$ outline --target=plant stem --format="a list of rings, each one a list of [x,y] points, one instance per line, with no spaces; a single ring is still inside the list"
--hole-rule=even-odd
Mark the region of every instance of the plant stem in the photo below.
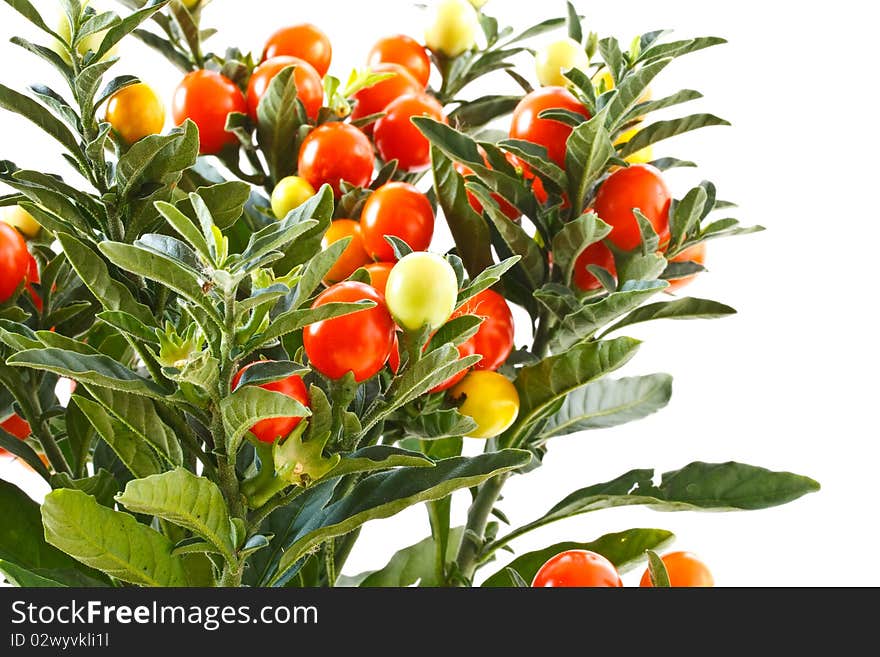
[[[462,575],[470,582],[473,578],[483,545],[484,534],[492,510],[500,495],[508,476],[507,474],[502,474],[486,481],[480,486],[476,497],[469,510],[465,531],[457,558],[457,564]]]
[[[551,317],[549,317],[546,310],[542,310],[539,316],[538,324],[532,349],[532,354],[542,360],[547,354],[550,340],[553,332],[554,324]]]
[[[336,566],[334,552],[334,539],[330,538],[324,545],[324,550],[325,566],[329,588],[335,587],[337,576]]]
[[[37,439],[55,471],[61,473],[74,474],[63,453],[49,430],[48,425],[42,418],[41,407],[37,392],[39,386],[23,386],[20,382],[10,378],[8,370],[4,367],[0,378],[15,400],[20,408],[24,419],[29,424],[32,433]]]

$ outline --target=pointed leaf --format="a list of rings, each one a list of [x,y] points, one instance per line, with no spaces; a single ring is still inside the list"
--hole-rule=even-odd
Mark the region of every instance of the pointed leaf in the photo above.
[[[142,586],[188,586],[183,558],[172,556],[173,545],[171,541],[153,529],[141,524],[131,515],[111,510],[100,505],[90,496],[80,491],[59,488],[47,496],[42,508],[42,515],[47,541],[66,552],[82,563],[102,571],[119,580]]]

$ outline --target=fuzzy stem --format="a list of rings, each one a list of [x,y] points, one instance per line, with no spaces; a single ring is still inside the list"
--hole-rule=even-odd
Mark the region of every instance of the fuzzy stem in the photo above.
[[[502,474],[486,481],[480,486],[476,497],[469,510],[466,527],[457,558],[457,562],[461,573],[468,582],[472,580],[478,564],[478,558],[482,549],[485,530],[492,510],[500,495],[508,475]]]

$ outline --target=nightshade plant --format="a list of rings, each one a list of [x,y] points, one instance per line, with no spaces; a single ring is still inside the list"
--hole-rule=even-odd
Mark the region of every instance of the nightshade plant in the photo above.
[[[427,330],[398,332],[401,363],[359,383],[350,375],[332,381],[313,369],[303,347],[304,328],[368,310],[374,300],[312,304],[348,240],[322,247],[322,238],[335,218],[357,217],[370,194],[389,181],[419,182],[423,175],[378,159],[369,186],[326,185],[284,217],[273,217],[268,197],[280,179],[296,173],[298,149],[316,125],[347,120],[355,94],[386,79],[361,68],[345,83],[325,75],[325,106],[310,120],[298,96],[292,67],[277,74],[260,102],[257,123],[243,112],[230,114],[226,126],[236,139],[215,156],[199,156],[199,131],[193,120],[127,145],[103,118],[102,104],[138,79],[112,73],[121,66],[114,53],[120,41],[135,37],[161,52],[183,72],[214,69],[244,90],[259,58],[234,49],[213,52],[214,31],[201,27],[201,3],[127,0],[121,12],[100,12],[77,0],[59,2],[63,31],[25,0],[4,0],[44,35],[39,44],[15,37],[14,44],[55,68],[55,81],[20,92],[0,84],[0,107],[34,122],[60,150],[65,173],[25,170],[0,161],[0,179],[10,190],[0,204],[24,208],[43,228],[29,244],[40,274],[0,307],[0,419],[16,417],[29,425],[20,439],[0,429],[0,443],[53,487],[41,506],[9,482],[0,482],[0,572],[20,586],[331,586],[335,585],[512,586],[530,581],[543,561],[564,549],[580,546],[603,554],[623,570],[673,538],[665,529],[638,529],[516,556],[509,569],[486,573],[499,550],[515,549],[517,538],[552,522],[601,509],[637,504],[667,511],[758,509],[786,503],[819,488],[807,477],[735,463],[691,463],[656,480],[652,469],[639,469],[574,492],[531,523],[511,528],[498,502],[504,483],[538,468],[554,437],[636,421],[664,407],[671,395],[671,378],[664,373],[616,380],[608,376],[634,357],[640,342],[622,334],[626,326],[657,319],[716,318],[734,312],[722,303],[686,297],[662,298],[670,282],[702,271],[700,263],[674,258],[704,241],[752,231],[717,213],[733,207],[717,198],[715,185],[705,182],[670,205],[668,236],[658,235],[648,217],[636,210],[641,243],[630,251],[613,248],[614,268],[589,266],[598,286],[585,292],[573,284],[578,256],[613,230],[591,209],[602,182],[654,143],[694,129],[726,123],[708,113],[651,122],[650,114],[701,97],[690,89],[656,100],[644,96],[653,79],[675,59],[724,42],[716,37],[669,41],[661,31],[641,35],[626,50],[614,39],[585,33],[574,9],[517,34],[480,12],[484,43],[454,56],[431,53],[442,84],[428,91],[445,107],[448,123],[421,116],[412,121],[430,142],[432,187],[426,196],[448,221],[457,246],[446,257],[458,276],[458,306],[491,287],[528,312],[533,328],[531,345],[514,351],[498,371],[513,382],[521,404],[515,422],[473,458],[460,455],[476,423],[458,411],[457,399],[432,389],[481,360],[456,349],[479,329],[481,317],[460,314],[430,336]],[[587,112],[551,109],[541,116],[571,127],[563,167],[541,146],[497,131],[524,95],[467,97],[485,75],[508,75],[527,93],[533,89],[513,63],[529,57],[528,39],[564,28],[589,56],[590,69],[567,71],[568,87]],[[352,578],[340,574],[364,524],[415,505],[426,506],[431,536],[391,556],[387,568]],[[272,444],[258,441],[249,430],[262,419],[302,418],[293,431]],[[261,386],[297,375],[308,385],[308,405]],[[451,517],[450,495],[468,489],[473,499],[463,526]],[[695,165],[672,157],[652,162],[659,170]],[[404,241],[388,238],[399,258],[411,249]],[[513,207],[523,220],[505,217],[500,200]],[[370,283],[370,275],[360,267],[349,278]],[[232,379],[248,363],[253,363],[235,388]],[[56,391],[71,388],[69,404]]]

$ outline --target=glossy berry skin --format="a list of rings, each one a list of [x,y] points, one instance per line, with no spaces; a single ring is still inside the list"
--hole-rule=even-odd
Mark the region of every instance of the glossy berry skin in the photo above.
[[[407,94],[396,99],[385,108],[385,115],[374,124],[374,141],[381,157],[386,162],[396,159],[400,170],[408,172],[415,172],[425,170],[430,165],[430,142],[411,121],[412,117],[425,116],[444,123],[448,123],[440,103],[432,97],[425,94]]]
[[[368,186],[373,174],[374,160],[372,145],[364,133],[354,126],[338,122],[324,124],[314,129],[304,141],[300,150],[298,165],[298,175],[306,179],[317,190],[325,183],[330,185],[338,197],[340,193],[340,182],[345,181],[353,186],[362,187]]]
[[[622,587],[623,583],[614,565],[602,555],[586,550],[570,550],[552,557],[540,568],[532,583],[532,587]]]
[[[555,86],[548,86],[534,91],[526,95],[514,110],[509,134],[511,138],[525,140],[545,147],[551,160],[561,167],[565,168],[566,143],[573,130],[569,125],[554,120],[539,118],[539,113],[549,109],[566,109],[580,114],[586,118],[590,117],[589,112],[566,88]]]
[[[281,417],[277,418],[268,418],[257,423],[250,430],[259,441],[270,444],[279,439],[286,438],[302,421],[303,417]],[[296,400],[304,406],[309,407],[309,399],[306,387],[301,377],[294,375],[281,380],[259,385],[262,389],[282,394]],[[237,388],[245,372],[257,363],[251,363],[240,370],[233,379],[232,384],[233,390]]]
[[[672,197],[659,171],[651,165],[638,164],[617,170],[610,175],[600,187],[593,206],[595,211],[601,219],[612,227],[612,231],[608,238],[614,245],[623,250],[628,251],[635,249],[642,242],[638,222],[632,210],[638,209],[645,215],[660,238],[661,246],[669,242],[669,211]]]
[[[313,67],[306,61],[299,58],[287,56],[278,56],[267,60],[261,64],[254,70],[248,85],[247,98],[248,113],[253,122],[258,122],[258,106],[274,78],[285,68],[294,67],[294,79],[297,90],[297,98],[302,102],[308,117],[314,120],[323,104],[323,83],[321,77]]]
[[[0,305],[10,300],[23,282],[25,282],[31,257],[23,237],[16,229],[5,223],[0,222]]]
[[[14,205],[0,208],[0,221],[14,227],[26,238],[34,238],[41,232],[41,226],[30,213],[18,205]]]
[[[366,62],[374,71],[380,63],[391,63],[400,65],[408,71],[423,89],[427,87],[431,71],[430,59],[424,47],[414,39],[408,36],[400,34],[380,39],[371,49]]]
[[[662,560],[666,568],[671,587],[714,587],[713,577],[707,566],[693,554],[689,552],[674,552],[663,556]],[[650,575],[650,571],[646,569],[640,581],[640,587],[653,587]]]
[[[567,37],[548,44],[538,50],[535,56],[535,64],[538,81],[543,86],[567,86],[571,83],[563,74],[571,69],[577,69],[586,72],[590,62],[583,45],[571,38]]]
[[[31,432],[30,426],[26,421],[16,414],[13,414],[0,423],[0,428],[20,440],[25,440],[30,436]]]
[[[176,125],[182,125],[186,119],[191,119],[199,129],[200,153],[205,154],[217,154],[226,146],[238,143],[238,138],[232,133],[225,130],[228,114],[233,113],[246,113],[247,105],[244,97],[239,88],[230,80],[219,73],[207,70],[199,70],[187,74],[175,92],[172,105],[172,116]]]
[[[616,265],[613,253],[603,242],[597,242],[586,248],[577,258],[573,270],[572,282],[577,289],[586,292],[602,289],[602,283],[588,269],[588,265],[595,265],[605,269],[616,278]]]
[[[372,262],[364,267],[370,275],[370,285],[380,292],[384,296],[389,275],[394,266],[395,262]]]
[[[147,136],[161,133],[165,122],[165,108],[163,102],[152,88],[143,83],[136,83],[118,91],[108,100],[106,112],[106,120],[111,124],[118,135],[128,144],[132,144]]]
[[[515,333],[513,315],[504,297],[493,290],[489,289],[481,292],[457,310],[454,316],[471,315],[482,317],[483,321],[476,334],[465,343],[473,345],[473,353],[481,355],[483,359],[474,366],[474,370],[497,370],[508,358],[513,348]]]
[[[483,370],[470,372],[462,381],[450,390],[449,395],[453,400],[461,402],[458,408],[459,412],[473,419],[477,426],[467,437],[478,439],[488,439],[496,437],[511,427],[516,420],[520,409],[519,395],[515,387],[507,378],[496,372]]]
[[[306,179],[298,176],[287,176],[279,181],[271,195],[271,206],[276,219],[283,220],[287,214],[307,201],[317,192]]]
[[[351,240],[336,262],[324,277],[324,283],[328,286],[346,279],[357,270],[372,261],[364,249],[359,222],[349,219],[338,219],[333,221],[322,239],[322,249],[326,249],[332,244],[342,239],[350,238]]]
[[[332,59],[332,45],[326,34],[314,25],[305,23],[281,28],[271,35],[264,48],[263,55],[263,61],[280,56],[297,57],[309,63],[322,78],[328,72]]]
[[[363,207],[361,218],[362,235],[366,251],[374,260],[389,262],[396,261],[394,250],[385,238],[386,235],[397,237],[405,242],[415,251],[423,251],[428,249],[434,232],[435,219],[432,207],[426,196],[411,184],[400,182],[393,182],[384,185],[372,193]]]
[[[405,330],[414,331],[427,327],[432,331],[439,329],[454,313],[459,288],[455,271],[446,259],[437,254],[425,252],[413,252],[401,259],[393,268],[387,282],[385,296],[388,308],[398,325]]]
[[[396,327],[386,306],[384,297],[372,287],[361,282],[347,281],[332,286],[319,295],[311,308],[316,308],[332,302],[355,302],[367,299],[376,303],[374,307],[338,317],[313,323],[305,328],[303,334],[304,349],[313,368],[330,379],[340,379],[351,370],[357,382],[362,382],[372,377],[382,369],[387,361],[392,348]]]
[[[371,68],[373,73],[387,74],[391,76],[371,86],[357,92],[354,96],[356,102],[350,118],[355,121],[370,115],[383,112],[387,106],[398,98],[405,95],[422,93],[424,88],[405,68],[398,64],[392,63],[380,63]],[[364,128],[371,130],[375,124],[370,124]]]
[[[670,259],[670,262],[682,263],[685,262],[694,262],[700,265],[705,265],[706,259],[706,243],[701,243],[682,251],[676,256]],[[670,284],[666,291],[668,293],[672,293],[681,289],[694,281],[698,274],[693,274],[680,278],[668,280]]]
[[[455,57],[474,47],[476,42],[476,37],[480,30],[479,17],[472,4],[467,0],[437,0],[431,4],[429,16],[426,23],[425,36],[425,41],[428,47],[436,53],[451,57]]]

